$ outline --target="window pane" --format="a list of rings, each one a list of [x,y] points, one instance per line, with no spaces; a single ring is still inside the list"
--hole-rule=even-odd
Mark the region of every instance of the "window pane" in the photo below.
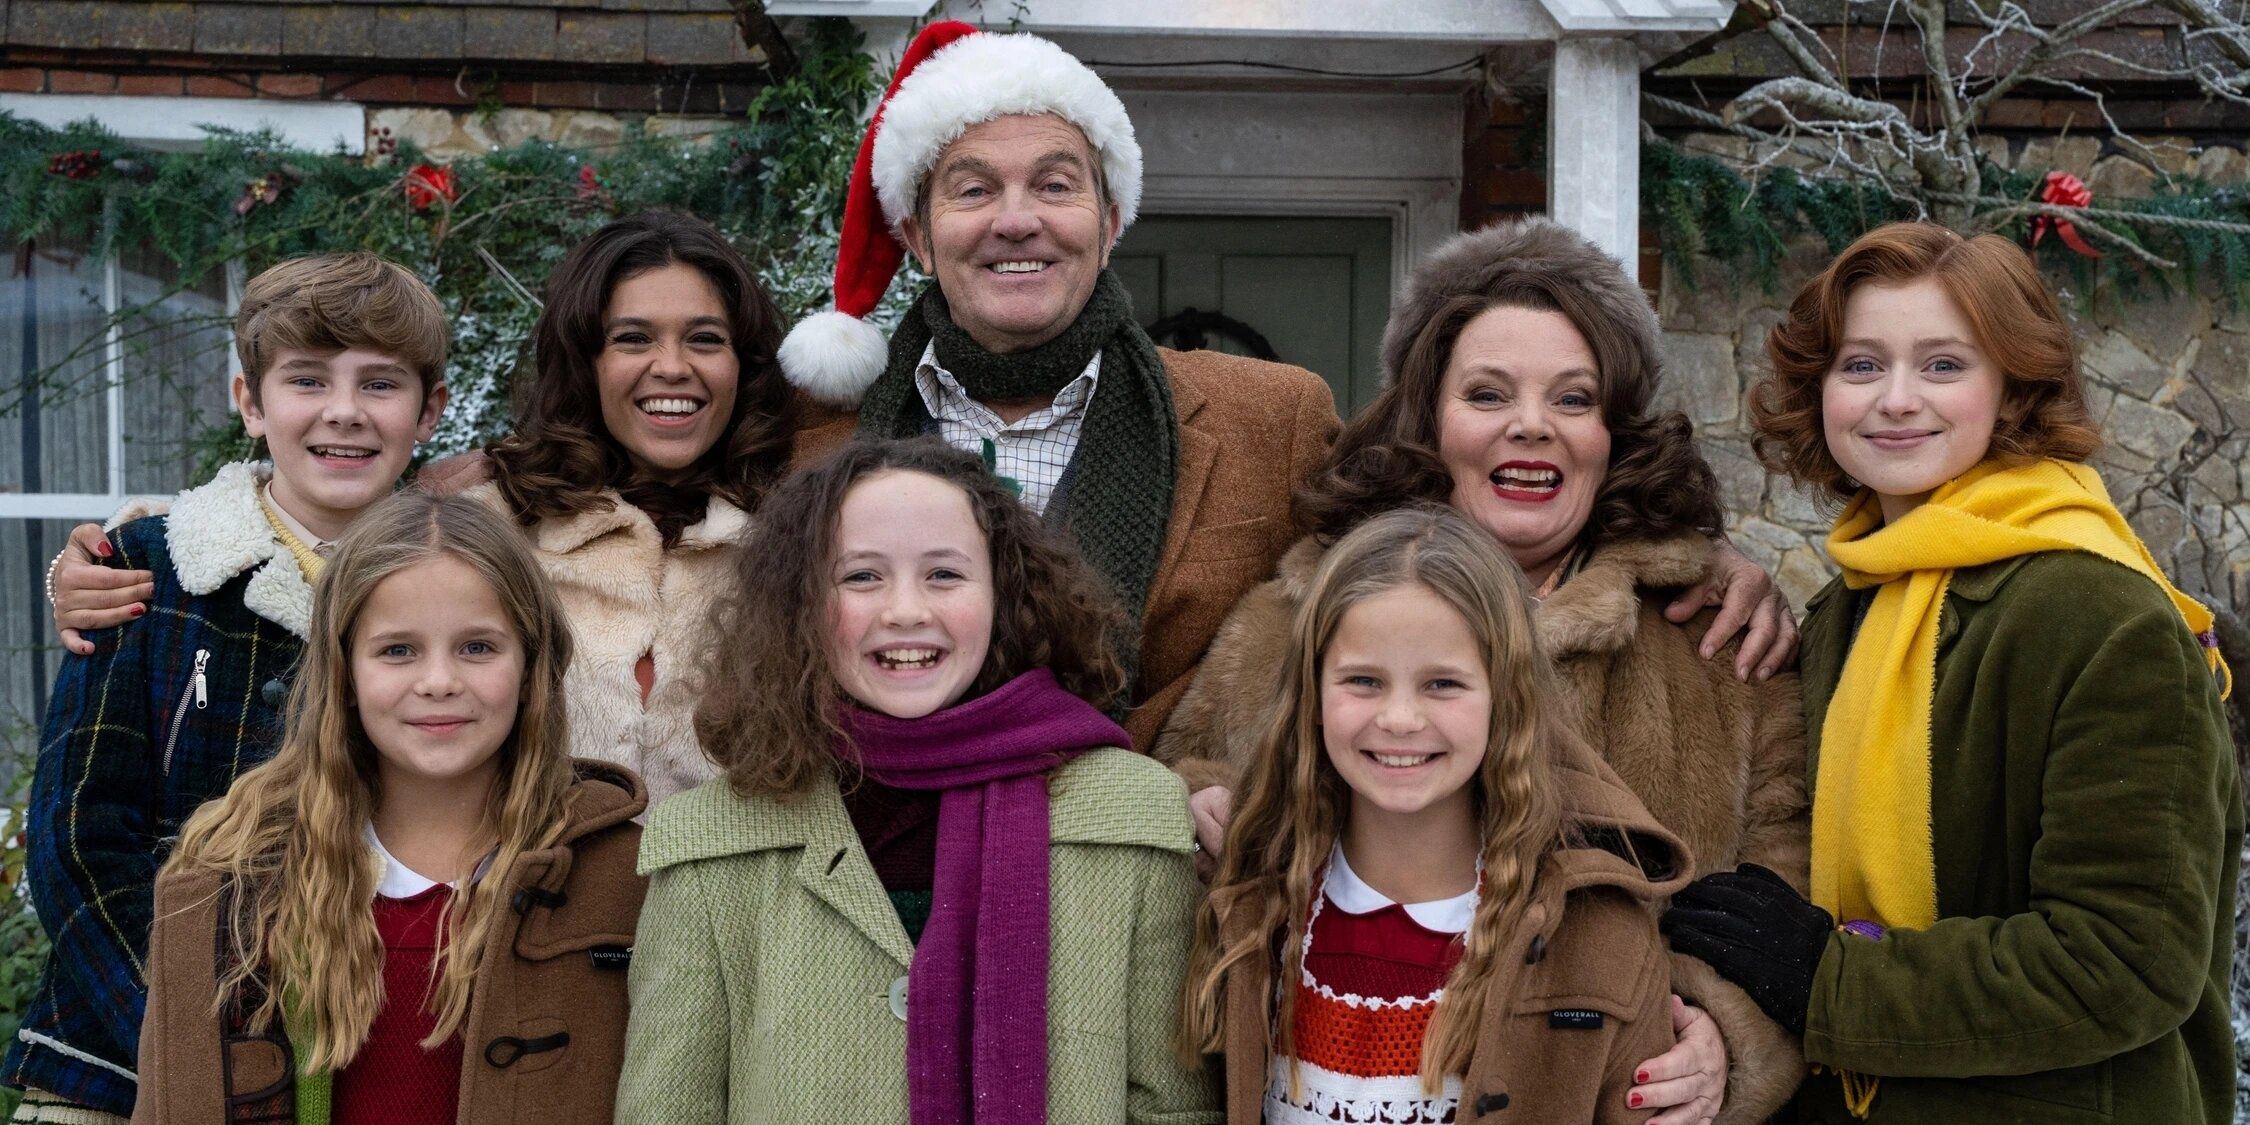
[[[125,491],[167,495],[191,484],[196,456],[194,442],[204,429],[227,419],[226,388],[233,366],[223,275],[215,270],[193,287],[181,288],[171,261],[151,251],[125,254],[121,262],[121,307],[135,311],[122,326],[125,339]]]
[[[43,589],[45,566],[63,546],[71,524],[65,521],[35,521],[0,518],[0,794],[13,792],[15,769],[28,769],[36,750],[36,733],[63,650],[55,641]]]
[[[26,252],[20,246],[0,287],[0,372],[9,373],[0,392],[0,490],[26,492],[108,492],[102,300],[104,269],[78,246],[43,239]]]

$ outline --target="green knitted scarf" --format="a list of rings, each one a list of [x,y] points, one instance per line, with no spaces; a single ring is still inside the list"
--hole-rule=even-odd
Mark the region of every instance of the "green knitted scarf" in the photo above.
[[[1178,470],[1178,422],[1169,383],[1154,344],[1133,318],[1129,293],[1113,274],[1104,269],[1085,308],[1068,328],[1053,340],[1021,353],[994,354],[977,345],[952,319],[946,300],[934,282],[927,287],[891,337],[888,366],[861,403],[858,433],[888,438],[923,434],[930,418],[915,386],[915,372],[926,348],[935,343],[937,363],[978,400],[1009,400],[1056,394],[1084,371],[1098,348],[1102,356],[1101,372],[1068,473],[1061,518],[1083,554],[1110,581],[1137,631],[1165,540]]]

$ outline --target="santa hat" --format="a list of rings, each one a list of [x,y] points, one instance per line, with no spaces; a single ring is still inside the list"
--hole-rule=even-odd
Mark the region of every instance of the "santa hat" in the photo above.
[[[834,283],[835,307],[802,320],[784,339],[777,356],[788,381],[824,403],[849,410],[884,371],[888,352],[883,333],[863,319],[879,302],[905,256],[897,225],[912,214],[919,188],[943,150],[973,125],[1012,114],[1055,114],[1082,130],[1099,160],[1109,199],[1118,209],[1120,233],[1134,221],[1141,193],[1142,157],[1123,104],[1092,70],[1051,42],[1026,34],[991,34],[956,20],[926,26],[908,47],[859,147],[848,188]]]

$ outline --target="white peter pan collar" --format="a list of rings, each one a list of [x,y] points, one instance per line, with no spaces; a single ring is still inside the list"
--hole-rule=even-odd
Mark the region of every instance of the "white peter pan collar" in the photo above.
[[[1423,928],[1439,933],[1464,933],[1470,928],[1478,901],[1477,888],[1447,899],[1411,904],[1399,904],[1362,880],[1349,866],[1340,843],[1333,848],[1324,882],[1324,894],[1334,906],[1345,913],[1363,916],[1393,905],[1402,905],[1409,917]]]
[[[381,897],[400,900],[411,898],[439,885],[439,881],[430,879],[408,868],[385,848],[370,823],[366,833],[367,840],[383,863],[383,872],[375,893]]]

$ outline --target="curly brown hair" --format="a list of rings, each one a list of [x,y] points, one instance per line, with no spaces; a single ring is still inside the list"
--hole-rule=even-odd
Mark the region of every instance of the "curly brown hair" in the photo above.
[[[784,796],[801,792],[815,777],[836,769],[846,738],[837,720],[843,698],[827,652],[834,601],[830,565],[845,496],[863,479],[882,471],[920,472],[960,487],[990,548],[996,609],[990,650],[966,697],[975,699],[1029,670],[1047,667],[1065,690],[1105,710],[1120,702],[1127,678],[1115,646],[1130,633],[1119,605],[1100,576],[1080,559],[1071,542],[1032,513],[974,456],[931,438],[857,440],[820,463],[790,476],[767,497],[749,548],[740,552],[733,587],[714,615],[706,694],[695,715],[695,728],[707,756],[725,772],[735,793]]]
[[[523,525],[605,509],[610,488],[650,515],[668,545],[704,515],[707,498],[716,495],[747,511],[754,508],[791,459],[794,431],[793,395],[774,357],[781,338],[781,316],[741,255],[706,221],[677,212],[651,211],[611,222],[573,248],[549,280],[545,304],[535,330],[535,377],[519,388],[515,430],[486,447],[492,474],[509,508]],[[679,481],[663,482],[641,475],[603,423],[594,363],[604,346],[602,315],[616,286],[634,276],[675,263],[693,266],[709,279],[725,304],[739,372],[733,413],[717,441]]]
[[[1306,523],[1328,542],[1375,515],[1411,502],[1449,503],[1453,481],[1436,453],[1443,384],[1455,343],[1468,323],[1490,309],[1506,307],[1561,313],[1585,338],[1597,362],[1599,407],[1611,437],[1611,460],[1580,540],[1590,546],[1606,542],[1665,538],[1687,529],[1713,533],[1723,524],[1716,478],[1694,446],[1690,421],[1678,412],[1657,413],[1651,405],[1660,369],[1659,325],[1646,297],[1617,262],[1580,236],[1546,219],[1531,219],[1458,236],[1419,266],[1395,308],[1383,342],[1386,387],[1370,405],[1344,427],[1322,472],[1298,499]]]
[[[1970,323],[1978,345],[2002,370],[2005,391],[1990,453],[2013,464],[2049,457],[2082,462],[2100,448],[2101,435],[2084,399],[2074,337],[2059,305],[2023,248],[1993,233],[1968,237],[1936,224],[1899,221],[1862,235],[1798,292],[1785,319],[1772,330],[1765,344],[1771,372],[1753,387],[1750,398],[1755,452],[1767,468],[1818,488],[1831,500],[1849,500],[1859,489],[1829,452],[1822,429],[1823,385],[1840,351],[1849,296],[1862,283],[1898,285],[1935,277]]]

